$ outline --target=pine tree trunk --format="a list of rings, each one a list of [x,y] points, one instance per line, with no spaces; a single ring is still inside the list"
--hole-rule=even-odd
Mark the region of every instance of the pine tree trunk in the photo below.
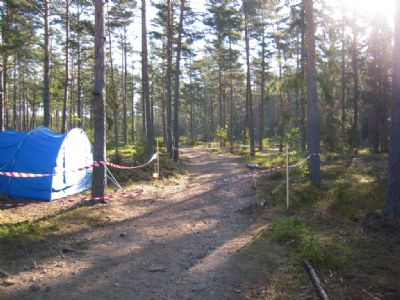
[[[181,56],[182,34],[183,30],[184,10],[185,0],[180,0],[180,13],[178,29],[177,51],[176,58],[175,71],[174,106],[174,122],[173,126],[174,138],[174,153],[173,158],[176,163],[179,159],[179,140],[180,136],[179,131],[179,109],[180,87],[180,64]]]
[[[114,141],[116,149],[117,154],[119,150],[119,145],[118,124],[118,120],[117,116],[118,112],[118,102],[116,89],[113,62],[112,47],[111,30],[109,14],[108,9],[108,5],[107,7],[107,22],[108,26],[109,48],[110,63],[111,83],[111,93],[112,99],[111,103],[113,112],[114,126]]]
[[[383,211],[383,215],[387,218],[400,218],[400,2],[396,1],[395,25],[394,44],[393,78],[391,112],[391,129],[390,150],[388,162],[388,191]]]
[[[3,83],[2,79],[3,75],[3,67],[4,66],[0,65],[0,131],[3,131],[4,129],[4,110],[3,93]]]
[[[353,150],[356,154],[358,151],[358,145],[359,147],[358,138],[358,101],[359,97],[358,76],[358,66],[357,43],[357,38],[355,30],[353,34],[352,53],[352,58],[353,78],[354,82],[353,93],[353,113],[352,136],[352,144]]]
[[[342,29],[342,34],[341,65],[341,125],[342,147],[342,151],[344,151],[346,143],[346,131],[345,127],[346,119],[346,107],[345,102],[346,98],[346,80],[345,75],[346,77],[346,73],[345,67],[346,69],[345,55],[346,51],[345,44],[345,31],[344,22],[343,20]]]
[[[43,126],[48,127],[50,126],[50,94],[49,96],[50,88],[50,58],[49,35],[49,0],[44,0],[44,88],[43,101],[44,117]]]
[[[132,143],[136,142],[135,141],[135,99],[134,101],[135,95],[135,85],[134,78],[132,78],[132,91],[131,100],[132,98],[131,105],[131,131]],[[133,61],[132,64],[132,73],[133,75],[134,68]]]
[[[82,68],[81,63],[82,65],[81,56],[81,32],[79,28],[78,27],[77,34],[77,115],[78,119],[77,126],[80,128],[84,127],[83,126],[83,122],[82,117],[83,119],[82,108],[82,96],[81,98],[82,90],[82,84],[83,86],[81,71]],[[80,21],[80,9],[78,5],[77,21],[78,25]]]
[[[142,86],[143,100],[145,104],[146,129],[147,153],[147,157],[150,158],[153,154],[153,137],[152,129],[151,108],[150,101],[149,78],[148,62],[147,41],[146,15],[146,0],[142,0]]]
[[[306,18],[307,60],[306,68],[307,80],[308,111],[307,137],[308,143],[308,148],[311,156],[310,159],[310,168],[311,182],[315,185],[320,185],[321,180],[320,169],[320,123],[317,98],[317,84],[315,58],[315,34],[313,12],[313,4],[312,0],[304,0]]]
[[[104,4],[103,0],[95,0],[95,67],[93,97],[92,99],[93,103],[93,111],[92,113],[94,129],[94,140],[93,157],[95,161],[105,161],[106,157],[106,152],[105,109],[106,104],[105,97],[105,76],[104,51],[105,37],[104,14]],[[104,166],[101,166],[93,169],[92,197],[100,197],[105,195],[106,191],[106,175]]]
[[[65,57],[65,73],[64,92],[63,104],[62,119],[62,127],[61,132],[66,132],[67,128],[67,105],[69,89],[69,0],[65,0],[66,7],[65,18],[66,23],[65,38],[66,36]]]
[[[70,99],[69,118],[69,128],[75,128],[76,126],[76,106],[75,95],[76,89],[75,70],[75,61],[73,57],[71,60],[71,80],[70,78],[71,89],[69,94]]]
[[[306,58],[305,35],[305,18],[304,5],[304,1],[302,1],[301,10],[302,27],[301,28],[301,82],[300,95],[301,113],[300,117],[301,119],[300,123],[301,139],[301,147],[302,151],[306,151],[307,140],[306,133],[306,118],[305,83],[305,62]]]
[[[219,129],[221,130],[225,129],[223,118],[223,110],[224,112],[223,103],[223,87],[222,60],[222,52],[221,45],[220,43],[219,51],[218,70],[219,94],[218,93],[219,113]],[[224,147],[225,146],[222,140],[220,140],[220,147]]]
[[[266,68],[265,63],[265,31],[266,30],[262,29],[262,39],[261,60],[261,76],[260,81],[261,79],[260,96],[260,114],[259,133],[258,137],[259,141],[259,150],[262,151],[263,149],[264,130],[265,128],[264,114],[265,98],[265,72]]]
[[[254,132],[254,124],[253,109],[252,98],[251,81],[250,62],[250,58],[249,33],[247,15],[245,12],[245,33],[246,55],[246,63],[247,67],[246,84],[246,101],[248,104],[248,119],[250,146],[250,156],[254,156],[255,155]]]
[[[167,97],[166,110],[167,114],[166,121],[167,133],[167,149],[168,153],[172,156],[172,149],[173,145],[172,144],[172,38],[173,40],[172,31],[172,9],[171,0],[167,0],[167,72],[166,70]]]
[[[282,66],[282,60],[281,56],[280,43],[278,43],[278,55],[279,75],[279,79],[280,83],[279,90],[279,125],[278,129],[279,135],[279,152],[283,152],[283,141],[284,137],[283,110],[283,101],[284,95],[283,97],[283,93]]]
[[[124,27],[124,39],[123,43],[124,63],[123,84],[123,133],[124,145],[128,144],[128,136],[127,130],[128,132],[127,109],[127,75],[128,71],[127,64],[127,43],[126,41],[127,35],[126,31],[128,30]]]
[[[8,80],[8,72],[7,74],[8,68],[7,69],[8,61],[8,57],[9,56],[5,55],[3,57],[3,78],[2,76],[3,84],[3,103],[4,109],[3,107],[4,113],[4,125],[5,129],[8,129],[9,127],[9,108],[8,101],[9,103],[8,94],[8,86],[7,88]]]
[[[17,79],[17,62],[16,57],[14,61],[13,78],[13,127],[16,131],[18,129],[17,126],[17,83],[16,85]]]
[[[229,123],[229,136],[230,148],[230,152],[233,153],[234,137],[233,132],[234,124],[234,120],[233,113],[234,115],[233,102],[233,88],[234,90],[233,83],[233,74],[232,69],[233,71],[232,60],[233,60],[232,55],[232,42],[230,38],[229,41],[229,78],[230,84],[229,82],[230,94],[230,102]]]

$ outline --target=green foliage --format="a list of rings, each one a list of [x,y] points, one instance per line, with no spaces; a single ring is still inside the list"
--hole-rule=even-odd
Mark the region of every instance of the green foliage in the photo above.
[[[262,141],[263,149],[268,150],[270,146],[271,143],[269,138],[264,138]]]
[[[328,239],[324,239],[307,227],[302,219],[296,215],[292,217],[283,217],[276,220],[273,225],[271,231],[273,238],[282,243],[292,240],[296,240],[295,247],[298,252],[297,257],[300,261],[307,259],[317,266],[321,266],[331,268],[336,268],[346,264],[349,253],[349,250],[338,243],[334,243]]]
[[[384,196],[386,193],[386,180],[379,181],[375,181],[372,177],[355,174],[348,174],[336,180],[329,194],[331,201],[330,207],[332,211],[348,218],[357,218],[369,212],[375,211],[379,209],[383,206]]]
[[[309,234],[305,226],[304,221],[299,217],[295,216],[288,218],[284,217],[277,219],[274,223],[272,227],[272,234],[275,239],[280,242],[286,241],[291,239],[302,240],[303,236]]]
[[[217,136],[222,140],[226,139],[228,135],[228,128],[226,125],[225,128],[218,126],[217,131]]]
[[[311,233],[303,236],[300,247],[300,259],[302,260],[307,259],[317,266],[321,266],[329,268],[336,268],[344,265],[348,260],[348,256],[350,255],[350,251],[348,249],[341,245],[328,240],[324,240],[312,232]]]
[[[307,183],[302,183],[291,187],[291,207],[300,207],[305,206],[316,203],[322,200],[323,199],[324,191],[309,182],[305,182]]]

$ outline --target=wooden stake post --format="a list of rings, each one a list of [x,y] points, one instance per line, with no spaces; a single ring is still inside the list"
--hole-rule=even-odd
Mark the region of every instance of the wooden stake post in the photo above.
[[[288,153],[288,149],[289,147],[287,143],[286,148],[286,206],[288,210],[289,208],[289,168]]]
[[[159,177],[160,172],[159,171],[160,167],[159,154],[159,145],[158,138],[156,139],[157,143],[157,160],[156,169],[154,173],[153,174],[153,178],[155,179],[159,179],[160,175]]]

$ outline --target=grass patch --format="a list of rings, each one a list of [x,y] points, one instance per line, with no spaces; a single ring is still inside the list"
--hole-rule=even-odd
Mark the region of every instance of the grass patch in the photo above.
[[[16,243],[23,241],[38,241],[51,234],[58,232],[62,232],[69,231],[73,228],[87,226],[95,227],[106,222],[106,210],[90,207],[80,207],[70,211],[68,211],[54,217],[50,217],[45,220],[28,221],[16,224],[0,225],[0,242],[9,244]]]
[[[274,239],[281,243],[289,243],[295,245],[295,257],[301,261],[307,259],[317,266],[328,268],[337,268],[344,265],[346,262],[350,251],[336,241],[334,242],[327,238],[315,233],[313,230],[306,226],[302,218],[295,216],[293,217],[283,217],[276,220],[272,227],[271,232]]]
[[[386,188],[385,181],[376,181],[373,177],[354,174],[348,174],[341,177],[335,181],[329,193],[329,197],[331,198],[330,210],[336,213],[347,218],[358,218],[363,216],[367,213],[376,211],[383,207],[384,196],[386,193]]]
[[[12,242],[16,241],[25,240],[32,241],[39,240],[45,235],[51,232],[59,231],[59,224],[49,221],[42,221],[38,222],[34,221],[30,221],[21,224],[2,226],[0,228],[0,242]]]

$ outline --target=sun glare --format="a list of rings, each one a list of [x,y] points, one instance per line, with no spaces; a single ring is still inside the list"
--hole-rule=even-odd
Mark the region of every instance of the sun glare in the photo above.
[[[386,18],[390,24],[393,23],[394,14],[395,6],[395,0],[327,0],[332,4],[339,7],[343,7],[346,13],[350,15],[354,15],[355,14],[359,16],[371,17],[378,16],[382,16]]]

